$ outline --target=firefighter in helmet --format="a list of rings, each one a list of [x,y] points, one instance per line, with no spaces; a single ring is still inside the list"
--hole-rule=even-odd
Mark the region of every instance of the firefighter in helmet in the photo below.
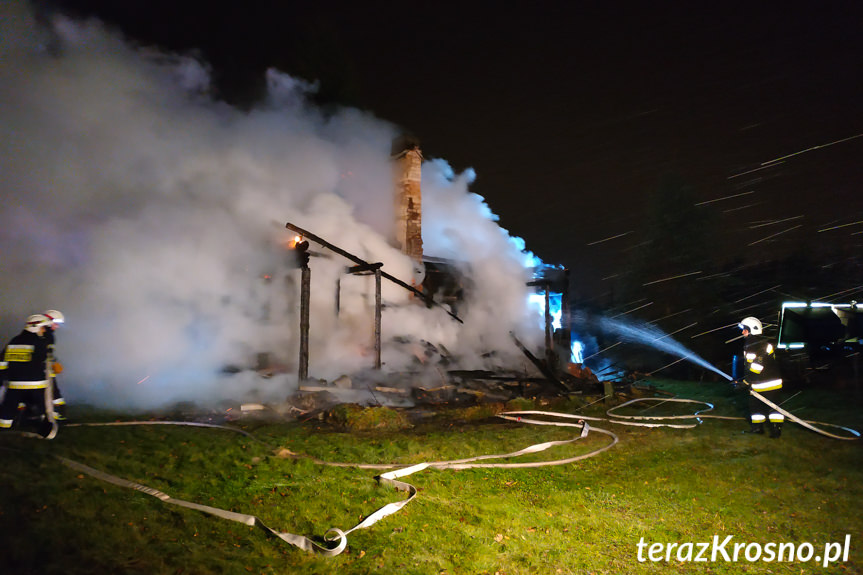
[[[41,313],[28,317],[24,330],[18,335],[12,338],[4,349],[0,368],[3,380],[8,382],[8,388],[0,409],[0,429],[11,429],[20,402],[25,405],[25,410],[37,414],[37,433],[45,439],[52,439],[57,434],[57,425],[53,420],[52,413],[46,409],[46,398],[50,385],[46,364],[48,353],[48,343],[44,336],[51,320]]]
[[[65,320],[64,314],[57,310],[49,310],[42,314],[49,318],[50,322],[45,331],[45,337],[47,344],[47,368],[50,384],[50,405],[53,410],[54,418],[57,421],[63,422],[67,420],[66,413],[66,402],[57,383],[57,377],[63,370],[63,366],[57,359],[55,353],[55,331],[59,324],[63,324]]]
[[[742,382],[750,388],[749,407],[751,427],[749,433],[763,434],[766,422],[771,438],[780,438],[784,415],[769,406],[750,393],[755,391],[775,403],[782,386],[782,382],[774,353],[774,346],[763,337],[762,323],[755,316],[742,319],[738,326],[742,331],[744,339],[744,357],[746,367]]]

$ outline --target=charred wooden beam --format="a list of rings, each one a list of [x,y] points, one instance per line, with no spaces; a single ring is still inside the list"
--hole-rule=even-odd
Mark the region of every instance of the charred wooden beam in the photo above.
[[[562,329],[561,338],[561,343],[568,352],[567,358],[571,358],[572,338],[572,322],[570,294],[570,269],[564,269],[564,285],[561,294],[561,325]]]
[[[368,262],[340,248],[301,228],[290,223],[286,223],[286,228],[290,229],[304,237],[309,239],[328,249],[360,265],[370,265]],[[452,317],[460,323],[464,323],[459,317],[444,306],[436,302],[421,291],[401,280],[385,272],[381,271],[381,276],[410,291],[421,298],[429,305],[436,305],[442,308]]]
[[[546,378],[549,381],[553,383],[562,390],[568,392],[572,391],[569,386],[559,379],[546,363],[541,360],[531,353],[513,333],[509,333],[516,344],[528,358],[540,371]]]
[[[374,271],[375,281],[375,320],[374,333],[375,369],[381,369],[381,349],[382,351],[381,339],[381,276],[380,263]]]
[[[374,369],[380,369],[382,365],[381,358],[382,345],[381,344],[381,318],[382,314],[381,285],[381,268],[384,263],[379,262],[375,263],[360,264],[346,268],[346,272],[350,274],[366,274],[372,272],[375,278],[375,309],[374,332],[374,348],[375,356]]]
[[[544,295],[544,304],[545,308],[544,313],[545,349],[546,364],[550,371],[554,371],[557,363],[556,353],[554,352],[552,319],[550,307],[550,294],[552,283],[549,279],[542,278],[527,283],[527,287],[542,287]]]
[[[358,274],[368,272],[373,272],[377,270],[382,267],[383,263],[378,262],[376,263],[370,263],[359,265],[351,266],[346,268],[346,272],[350,274]]]
[[[311,270],[307,266],[302,268],[301,297],[300,330],[300,340],[299,361],[298,380],[301,382],[308,378],[309,338],[309,319],[310,297],[310,278]]]
[[[545,311],[544,315],[545,325],[545,347],[546,361],[550,367],[554,365],[553,334],[552,317],[550,307],[550,290],[547,286],[544,293]]]

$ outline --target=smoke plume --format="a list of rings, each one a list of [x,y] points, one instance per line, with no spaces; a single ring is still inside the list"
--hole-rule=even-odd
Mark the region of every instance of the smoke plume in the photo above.
[[[0,220],[0,327],[7,340],[20,330],[27,315],[51,308],[64,311],[68,322],[57,331],[58,356],[67,368],[60,381],[67,399],[99,405],[147,408],[178,401],[215,402],[233,399],[284,399],[297,384],[299,277],[284,246],[292,235],[283,224],[293,223],[409,282],[417,279],[413,262],[391,245],[394,205],[390,148],[396,127],[366,112],[347,108],[325,113],[308,102],[309,84],[274,70],[268,71],[269,100],[251,111],[239,111],[209,97],[207,64],[184,57],[135,48],[97,21],[75,22],[57,17],[47,26],[38,25],[25,3],[16,0],[0,6],[0,160],[4,206]],[[461,326],[441,309],[418,306],[400,286],[383,282],[384,371],[390,373],[415,367],[421,341],[448,349],[459,366],[474,368],[522,362],[508,335],[511,330],[532,345],[541,342],[540,318],[527,307],[525,282],[532,277],[519,241],[500,228],[483,199],[469,192],[472,173],[455,175],[443,159],[423,164],[424,240],[427,254],[454,259],[473,284]],[[328,380],[369,369],[372,363],[374,283],[368,276],[345,276],[346,260],[313,244],[310,376]],[[252,369],[265,352],[278,375],[264,380]],[[338,279],[341,287],[338,314],[334,302]]]

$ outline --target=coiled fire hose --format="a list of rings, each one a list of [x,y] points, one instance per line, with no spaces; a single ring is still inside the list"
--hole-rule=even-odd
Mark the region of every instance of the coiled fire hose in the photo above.
[[[746,419],[741,417],[712,415],[704,413],[713,409],[713,405],[702,401],[674,398],[640,398],[626,402],[607,411],[606,418],[533,410],[504,412],[497,415],[502,419],[530,424],[581,428],[581,434],[570,439],[536,444],[511,453],[486,455],[448,461],[422,463],[401,467],[397,464],[375,464],[328,462],[314,458],[307,458],[321,465],[367,469],[394,469],[375,477],[379,482],[409,494],[406,499],[382,506],[350,529],[331,528],[323,535],[327,545],[321,545],[306,536],[277,531],[269,527],[258,517],[177,499],[153,488],[118,477],[61,456],[57,458],[71,468],[117,486],[133,489],[158,498],[163,502],[188,508],[251,526],[257,526],[284,541],[306,551],[326,556],[336,556],[347,548],[347,535],[356,530],[369,527],[383,518],[398,511],[417,496],[417,488],[398,479],[429,468],[458,470],[476,468],[526,468],[568,464],[595,456],[613,447],[620,440],[613,432],[588,425],[588,421],[604,421],[621,425],[648,427],[694,428],[704,418],[735,420]],[[493,459],[507,459],[544,451],[552,447],[572,443],[587,436],[592,431],[610,436],[611,442],[586,454],[563,459],[520,463],[478,463]],[[621,415],[616,411],[636,403],[649,401],[700,404],[707,407],[693,414],[669,416]],[[782,409],[752,390],[751,394],[791,420],[813,431],[831,438],[846,440],[859,439],[860,432],[838,425],[805,421]],[[68,426],[158,425],[185,425],[226,429],[237,432],[259,441],[246,431],[228,426],[190,422],[154,421],[68,424]],[[817,428],[813,424],[835,427],[851,433],[853,437],[844,437],[832,434]],[[696,420],[691,423],[663,423],[662,420],[686,420]],[[523,416],[534,416],[576,421],[552,421]]]

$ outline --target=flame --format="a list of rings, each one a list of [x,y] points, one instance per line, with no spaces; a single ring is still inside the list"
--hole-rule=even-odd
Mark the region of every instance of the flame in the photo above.
[[[562,294],[552,292],[549,297],[549,302],[550,314],[552,318],[552,329],[560,329],[562,326]],[[528,295],[529,304],[536,308],[541,318],[544,318],[545,310],[545,298],[544,294],[533,293]]]
[[[292,249],[296,247],[296,245],[302,242],[303,241],[303,237],[299,235],[296,235],[289,243],[289,247]]]
[[[584,362],[584,358],[583,354],[584,346],[581,341],[576,340],[572,342],[571,349],[571,359],[574,363],[578,363],[580,364]]]

